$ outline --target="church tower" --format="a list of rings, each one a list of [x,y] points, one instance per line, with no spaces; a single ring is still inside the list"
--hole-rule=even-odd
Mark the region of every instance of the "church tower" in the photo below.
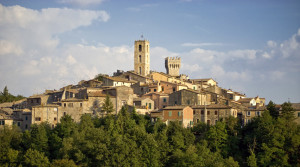
[[[149,41],[147,40],[137,40],[136,42],[135,40],[134,53],[134,71],[138,74],[144,76],[146,76],[150,74],[150,60]]]
[[[165,67],[168,75],[175,76],[176,76],[176,77],[180,75],[179,72],[179,70],[181,66],[181,58],[179,57],[166,57],[165,60]]]

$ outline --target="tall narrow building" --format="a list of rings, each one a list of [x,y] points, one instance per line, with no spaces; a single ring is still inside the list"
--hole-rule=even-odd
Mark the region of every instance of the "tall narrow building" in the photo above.
[[[137,40],[136,42],[135,40],[134,53],[134,71],[138,74],[143,75],[141,76],[146,76],[150,74],[150,60],[149,41],[147,40]]]

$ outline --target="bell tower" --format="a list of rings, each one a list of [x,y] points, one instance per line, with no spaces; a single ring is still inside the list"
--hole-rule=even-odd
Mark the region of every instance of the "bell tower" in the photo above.
[[[145,76],[149,75],[150,73],[150,60],[149,41],[147,40],[137,40],[136,42],[135,40],[134,51],[134,72],[135,72],[140,75]]]

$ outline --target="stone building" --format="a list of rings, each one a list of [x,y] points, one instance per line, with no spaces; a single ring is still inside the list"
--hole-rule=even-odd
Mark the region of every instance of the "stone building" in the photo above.
[[[169,75],[177,77],[180,76],[179,69],[180,71],[181,63],[181,58],[179,57],[166,57],[165,59],[165,63],[166,73]]]
[[[134,71],[138,74],[144,76],[146,76],[150,74],[150,60],[149,41],[145,40],[137,40],[136,42],[135,40],[134,53]]]
[[[31,119],[31,123],[34,124],[39,124],[43,122],[48,122],[52,128],[54,128],[60,119],[63,115],[59,110],[60,106],[59,105],[47,104],[48,105],[43,105],[33,106],[32,108]]]
[[[148,114],[152,111],[154,110],[154,101],[149,98],[134,98],[133,101],[133,103],[136,109],[136,111],[138,114],[142,114],[143,115]]]
[[[113,87],[120,86],[127,86],[129,87],[135,83],[137,83],[137,81],[125,79],[120,77],[111,77],[103,76],[103,86],[115,86]]]
[[[208,124],[209,125],[215,125],[217,121],[220,121],[220,119],[229,117],[230,116],[237,117],[237,113],[238,113],[237,109],[234,108],[229,106],[218,104],[213,104],[209,105],[200,105],[192,106],[193,110],[194,122],[196,123],[203,122]]]
[[[182,89],[184,90],[177,91],[169,95],[169,105],[173,106],[178,105],[190,106],[194,105],[198,105],[198,94],[201,93],[190,89]]]
[[[156,92],[152,93],[148,93],[143,95],[142,97],[147,97],[153,100],[154,102],[154,109],[161,109],[167,107],[169,104],[169,95],[164,93],[159,92]]]

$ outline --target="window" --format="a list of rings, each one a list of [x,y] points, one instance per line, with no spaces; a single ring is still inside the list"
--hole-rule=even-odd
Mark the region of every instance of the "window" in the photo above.
[[[175,101],[175,106],[177,103],[177,101]]]
[[[66,107],[66,103],[64,103],[64,107]]]
[[[177,91],[175,90],[177,89],[173,88],[173,92]]]
[[[41,121],[41,117],[37,117],[36,116],[35,121]]]
[[[140,66],[139,69],[139,74],[142,74],[142,70]]]
[[[149,52],[149,45],[147,45],[147,52]]]
[[[251,114],[251,112],[249,111],[247,111],[247,116],[250,116]]]
[[[80,105],[81,108],[83,106],[81,102]]]
[[[149,109],[151,109],[151,103],[149,103]]]
[[[65,117],[66,113],[66,112],[64,112],[63,114]]]
[[[258,116],[260,116],[260,112],[258,110],[256,114]]]
[[[169,117],[173,116],[172,115],[172,111],[169,111]]]
[[[162,91],[164,91],[164,87],[162,87]]]
[[[31,103],[33,103],[33,100],[31,100]]]
[[[142,45],[139,45],[139,52],[143,51],[142,50]]]
[[[167,107],[165,106],[164,104],[163,108]]]
[[[187,100],[187,104],[189,105],[190,104],[190,100]]]
[[[143,87],[142,86],[141,91],[143,91]]]
[[[27,123],[25,126],[25,129],[29,128],[28,127]]]
[[[28,117],[26,115],[25,120],[28,120]]]
[[[215,120],[215,126],[217,124],[218,120]]]
[[[199,119],[196,119],[196,123],[199,123]]]
[[[210,111],[207,111],[207,115],[210,115]]]
[[[68,106],[69,107],[73,107],[73,103],[69,103]]]
[[[165,98],[163,98],[163,102],[166,102],[167,99]]]
[[[56,119],[58,118],[54,117],[54,121],[58,120]]]
[[[3,119],[0,123],[2,124],[0,125],[5,125],[5,121]]]
[[[156,89],[154,89],[154,92],[156,92]]]
[[[215,115],[218,115],[218,111],[215,111]]]
[[[179,116],[181,116],[181,112],[179,110],[178,115]]]
[[[142,60],[141,55],[139,55],[139,61],[141,64]]]
[[[201,115],[204,115],[204,110],[201,110]]]
[[[193,121],[190,121],[190,125],[193,125]]]
[[[195,113],[195,109],[193,112],[194,116],[196,112]]]
[[[298,117],[300,117],[300,112],[298,112]]]
[[[210,125],[210,120],[207,120],[207,124]]]
[[[20,122],[17,122],[17,125],[20,126],[21,125]]]

